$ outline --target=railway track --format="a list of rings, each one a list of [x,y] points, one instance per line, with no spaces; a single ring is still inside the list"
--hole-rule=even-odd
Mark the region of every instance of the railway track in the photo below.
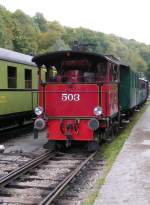
[[[76,154],[68,153],[51,152],[47,152],[36,158],[31,160],[24,165],[5,176],[0,179],[0,204],[30,204],[37,204],[44,205],[51,204],[58,196],[78,174],[96,154],[96,152],[91,154],[75,153]]]
[[[16,152],[0,153],[0,179],[5,176],[7,175],[14,170],[18,169],[20,167],[29,161],[38,156],[38,154],[36,153],[33,154],[29,153],[30,154],[26,153],[20,153],[20,152],[18,149]]]

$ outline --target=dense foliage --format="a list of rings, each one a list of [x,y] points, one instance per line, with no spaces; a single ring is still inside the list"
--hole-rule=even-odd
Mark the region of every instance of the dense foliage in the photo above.
[[[88,43],[96,45],[90,48],[90,51],[98,52],[104,54],[111,54],[121,59],[125,63],[130,65],[133,69],[146,74],[148,79],[150,79],[150,46],[143,43],[140,43],[134,40],[129,40],[112,35],[107,35],[103,33],[93,31],[88,29],[82,28],[75,28],[65,27],[61,25],[56,21],[50,22],[45,19],[41,13],[36,13],[35,17],[31,17],[22,12],[21,10],[17,10],[13,13],[5,9],[6,8],[0,5],[0,47],[11,49],[20,52],[33,55],[49,51],[62,50],[67,50],[72,48],[74,41],[78,41],[82,43]]]

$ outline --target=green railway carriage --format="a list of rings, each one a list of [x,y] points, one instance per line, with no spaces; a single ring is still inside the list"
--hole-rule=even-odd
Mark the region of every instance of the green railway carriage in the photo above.
[[[141,104],[146,101],[147,97],[148,99],[149,91],[149,84],[147,80],[140,78],[139,79],[139,104]]]
[[[38,84],[37,71],[35,64],[31,62],[32,56],[27,55],[8,50],[6,49],[0,48],[0,128],[14,124],[18,123],[23,123],[24,119],[25,120],[31,119],[33,109],[37,104],[38,99],[37,94],[37,88]]]
[[[148,82],[145,80],[139,78],[138,73],[134,72],[129,66],[125,65],[121,65],[120,68],[120,81],[119,96],[120,106],[122,111],[129,111],[137,107],[141,104],[146,100],[148,95],[147,92],[147,86]]]

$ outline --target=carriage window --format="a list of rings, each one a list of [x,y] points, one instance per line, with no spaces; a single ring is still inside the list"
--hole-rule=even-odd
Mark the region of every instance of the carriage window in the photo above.
[[[9,66],[7,67],[8,81],[8,88],[16,88],[17,86],[17,71],[16,67]]]
[[[26,89],[31,88],[32,88],[32,70],[26,69],[25,70],[25,88],[28,88]]]
[[[102,81],[102,82],[107,80],[107,68],[106,64],[102,63],[98,63],[97,68],[96,80],[98,81]]]

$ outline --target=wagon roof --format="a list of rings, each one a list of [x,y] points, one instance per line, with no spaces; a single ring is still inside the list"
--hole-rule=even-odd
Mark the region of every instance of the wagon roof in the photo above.
[[[27,65],[36,66],[35,63],[32,62],[32,58],[34,57],[24,54],[20,53],[6,49],[2,48],[0,48],[0,60],[8,61],[11,62],[23,64]]]
[[[50,63],[55,65],[56,64],[60,62],[65,59],[73,58],[75,59],[79,59],[84,57],[89,59],[93,61],[100,61],[98,60],[104,61],[108,61],[113,62],[117,64],[120,64],[120,61],[118,59],[114,58],[114,59],[108,56],[103,55],[95,53],[88,52],[74,51],[69,50],[67,51],[59,51],[47,53],[37,56],[36,56],[31,60],[34,62],[39,66],[45,65],[49,65]]]

